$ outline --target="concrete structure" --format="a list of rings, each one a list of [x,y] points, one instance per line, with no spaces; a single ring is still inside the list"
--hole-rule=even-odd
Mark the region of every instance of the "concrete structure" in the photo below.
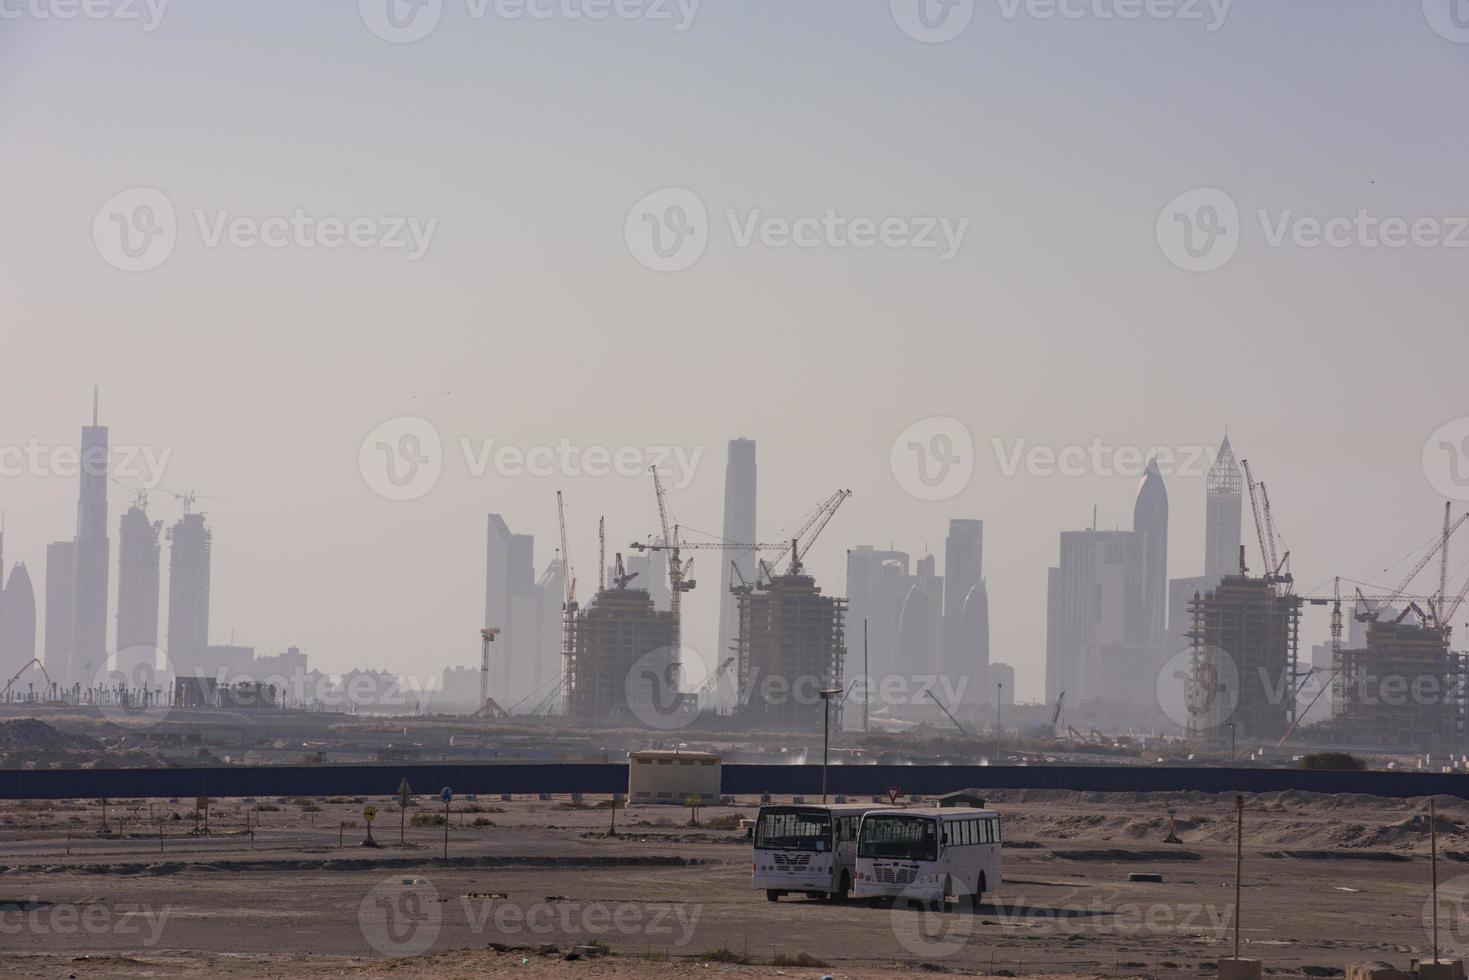
[[[76,569],[76,545],[73,540],[48,544],[47,554],[44,619],[45,625],[43,661],[47,672],[56,684],[68,691],[73,689],[72,655],[75,635]]]
[[[944,579],[936,574],[936,559],[927,554],[916,563],[916,573],[904,599],[899,617],[895,674],[901,677],[932,677],[942,672],[941,657],[943,634],[943,607]]]
[[[77,515],[74,625],[71,680],[89,687],[106,668],[108,653],[108,608],[110,544],[107,532],[108,429],[98,423],[98,395],[94,389],[92,425],[83,427],[81,437],[80,486]]]
[[[724,499],[723,540],[734,543],[757,543],[756,517],[757,477],[756,444],[752,439],[732,439],[728,445]],[[757,570],[757,554],[752,550],[732,550],[718,553],[721,560],[719,630],[709,666],[712,670],[735,650],[738,642],[739,620],[736,598],[731,590],[738,582],[731,567],[733,561],[746,582],[754,582]]]
[[[1243,473],[1236,461],[1227,434],[1219,449],[1218,455],[1206,478],[1205,575],[1218,578],[1239,573],[1239,550],[1242,540],[1243,493],[1244,489]]]
[[[0,684],[6,681],[36,656],[37,616],[34,589],[25,565],[21,562],[12,570],[0,596]]]
[[[140,669],[156,667],[159,633],[162,522],[150,522],[145,509],[146,500],[140,497],[121,519],[119,538],[119,566],[116,645],[117,649],[116,670],[126,677],[135,677]]]
[[[1462,746],[1466,731],[1466,683],[1469,679],[1465,655],[1450,651],[1448,631],[1422,623],[1368,621],[1364,648],[1341,650],[1332,687],[1332,717],[1337,739],[1375,748],[1436,748],[1446,746]]]
[[[685,709],[679,694],[679,658],[674,642],[675,626],[672,613],[657,610],[646,590],[613,587],[600,592],[577,612],[573,633],[573,655],[568,677],[567,715],[577,719],[612,724],[647,724]]]
[[[1166,488],[1155,458],[1149,461],[1135,500],[1133,524],[1134,533],[1138,535],[1141,565],[1139,620],[1133,641],[1159,646],[1166,642],[1169,501]]]
[[[718,802],[722,788],[722,757],[716,754],[700,752],[650,750],[628,752],[628,803],[656,803],[682,805],[692,797],[706,803]]]
[[[750,728],[778,731],[822,731],[827,704],[817,692],[844,688],[846,598],[825,596],[797,562],[788,573],[736,594],[740,619],[737,670],[740,691],[748,692],[748,698],[736,708],[741,721]],[[841,729],[840,705],[831,705],[831,731]]]
[[[973,585],[963,600],[956,642],[964,653],[960,662],[947,670],[956,685],[964,683],[961,704],[986,704],[990,651],[989,642],[989,598],[985,581],[981,580]]]
[[[191,674],[205,670],[209,633],[212,551],[212,535],[202,514],[186,513],[166,532],[170,547],[167,647],[167,669],[174,674]]]
[[[1301,600],[1296,596],[1280,593],[1267,581],[1237,575],[1225,577],[1221,585],[1190,603],[1192,656],[1189,685],[1190,735],[1218,743],[1230,740],[1229,724],[1236,725],[1238,741],[1277,741],[1296,719],[1296,704],[1293,694],[1296,684]]]

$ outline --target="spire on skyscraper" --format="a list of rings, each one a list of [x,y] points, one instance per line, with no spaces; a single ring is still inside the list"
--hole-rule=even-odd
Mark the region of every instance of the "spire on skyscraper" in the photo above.
[[[1206,490],[1210,493],[1241,493],[1243,488],[1243,475],[1233,453],[1229,438],[1226,433],[1219,449],[1217,457],[1206,478]]]

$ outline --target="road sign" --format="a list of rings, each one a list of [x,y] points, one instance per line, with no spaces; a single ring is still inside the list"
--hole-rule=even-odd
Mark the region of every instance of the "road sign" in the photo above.
[[[362,812],[364,820],[370,825],[377,815],[377,811],[375,807],[371,805],[367,805]]]
[[[902,794],[901,787],[887,787],[885,791],[889,798],[890,802],[895,804]]]
[[[408,804],[411,793],[409,784],[405,776],[400,783],[397,792],[400,808],[405,808]]]
[[[454,794],[452,788],[445,786],[440,793],[440,799],[447,804],[452,801]]]

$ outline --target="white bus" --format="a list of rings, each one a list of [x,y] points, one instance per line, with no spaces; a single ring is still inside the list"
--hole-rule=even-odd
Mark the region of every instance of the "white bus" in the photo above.
[[[803,893],[809,897],[842,900],[850,893],[855,877],[856,844],[862,815],[882,808],[871,805],[817,805],[762,805],[755,823],[752,871],[752,887],[757,890],[765,890],[768,901],[778,901],[781,896],[793,893]]]
[[[854,894],[877,905],[896,899],[918,902],[940,909],[948,896],[968,900],[976,910],[985,891],[997,888],[1001,882],[1001,835],[999,814],[994,810],[965,808],[911,808],[869,813],[860,824]]]

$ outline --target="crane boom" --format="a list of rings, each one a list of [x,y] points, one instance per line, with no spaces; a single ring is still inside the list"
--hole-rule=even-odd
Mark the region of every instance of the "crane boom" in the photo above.
[[[966,736],[970,734],[967,730],[938,698],[931,689],[926,688],[925,692],[928,696],[934,702],[956,727],[960,733]]]
[[[1267,579],[1273,571],[1269,566],[1270,560],[1266,537],[1265,525],[1258,493],[1258,485],[1253,477],[1249,462],[1246,458],[1241,462],[1244,472],[1255,525],[1262,564],[1267,565],[1265,573]]]

